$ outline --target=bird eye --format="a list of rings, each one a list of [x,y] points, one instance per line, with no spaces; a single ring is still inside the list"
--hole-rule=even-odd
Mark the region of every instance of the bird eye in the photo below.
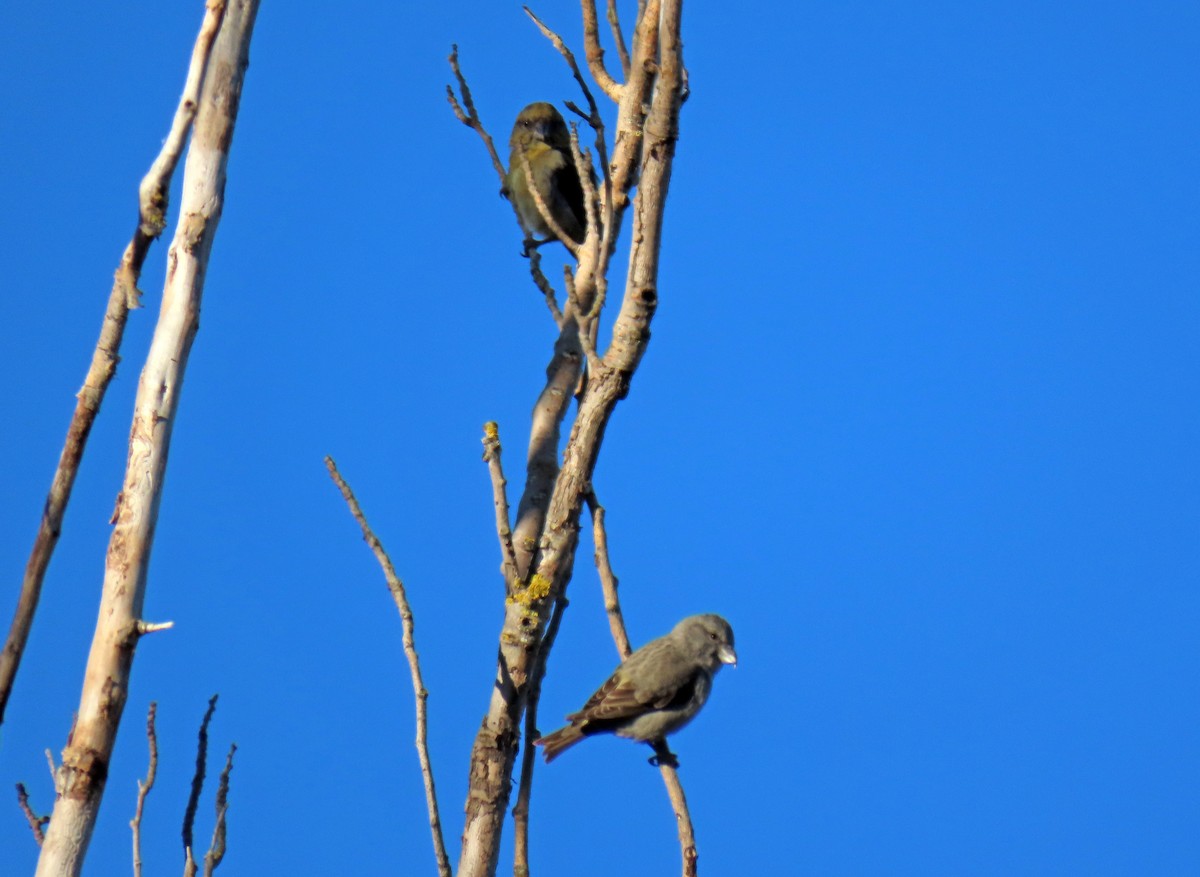
[[[714,632],[710,632],[710,637],[713,641],[717,641],[718,637],[716,633]]]

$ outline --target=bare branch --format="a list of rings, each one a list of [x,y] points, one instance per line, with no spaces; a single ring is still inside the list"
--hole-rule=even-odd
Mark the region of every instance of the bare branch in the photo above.
[[[208,263],[224,203],[228,159],[243,86],[258,0],[227,0],[200,92],[184,173],[180,217],[168,255],[168,269],[158,321],[138,384],[125,474],[108,549],[97,623],[84,673],[78,713],[57,775],[55,808],[38,863],[37,877],[78,877],[96,821],[119,725],[125,706],[136,643],[128,635],[140,619],[170,446],[190,353],[199,325],[199,314]]]
[[[456,97],[452,86],[446,86],[448,100],[456,117],[466,126],[476,131],[482,139],[492,160],[493,165],[503,186],[506,173],[506,169],[497,152],[493,141],[483,125],[478,115],[466,80],[460,69],[458,58],[458,46],[454,44],[448,59],[462,95],[462,106]]]
[[[540,215],[550,230],[571,253],[578,258],[580,248],[563,229],[551,212],[544,198],[542,193],[537,185],[528,185],[528,191],[534,201]],[[522,170],[528,180],[534,179],[526,150],[517,150]]]
[[[150,245],[164,230],[169,187],[196,110],[214,39],[224,14],[224,3],[208,5],[194,48],[182,96],[166,141],[139,187],[139,223],[115,273],[99,337],[67,431],[66,438],[43,510],[38,532],[26,566],[18,602],[0,660],[0,725],[3,718],[33,621],[47,569],[59,538],[65,513],[90,432],[116,368],[129,309],[140,307],[138,283]]]
[[[205,877],[212,877],[216,868],[222,861],[226,851],[226,817],[228,809],[228,801],[229,779],[233,763],[233,757],[237,749],[236,744],[231,744],[224,767],[220,775],[215,801],[216,816],[213,834],[209,849],[204,858],[205,865],[204,870]]]
[[[360,526],[364,539],[372,550],[384,573],[387,584],[401,617],[403,633],[403,646],[409,666],[415,696],[416,732],[416,744],[425,790],[435,855],[440,877],[450,877],[451,871],[444,843],[433,774],[428,751],[427,734],[427,706],[428,692],[424,685],[415,644],[414,617],[403,585],[384,547],[369,525],[361,508],[351,489],[340,473],[333,459],[327,455],[324,461],[332,479],[342,494],[353,516]]]
[[[543,294],[548,308],[556,325],[561,332],[564,326],[564,316],[557,303],[556,292],[540,268],[541,254],[536,248],[531,248],[527,254],[529,259],[531,274],[535,284]]]
[[[609,557],[608,542],[605,524],[605,509],[600,504],[594,492],[589,492],[587,502],[593,521],[593,539],[595,547],[595,561],[602,588],[606,612],[608,616],[611,632],[620,657],[622,661],[633,652],[625,627],[618,596],[619,581],[612,569]]]
[[[585,52],[590,73],[605,94],[615,102],[619,102],[622,86],[613,79],[604,65],[604,52],[599,41],[599,30],[595,0],[581,0],[581,6],[584,29]],[[614,28],[617,35],[622,67],[625,77],[629,72],[629,59],[620,36],[619,25]],[[612,0],[610,0],[609,7],[610,22],[614,20],[615,14]]]
[[[37,816],[30,806],[27,791],[23,783],[17,782],[16,787],[18,804],[28,823],[38,845],[42,845],[44,839],[43,828],[49,821],[49,816]]]
[[[139,636],[151,633],[172,629],[174,625],[174,621],[160,622],[148,622],[141,620],[136,623],[136,631]]]
[[[524,730],[524,745],[516,806],[513,810],[514,822],[514,877],[527,877],[529,872],[528,849],[529,805],[537,751],[532,742],[540,736],[537,724],[541,687],[545,674],[547,657],[554,645],[568,601],[564,595],[560,595],[554,606],[528,692]]]
[[[140,840],[140,830],[145,801],[155,781],[158,761],[158,752],[155,726],[156,710],[156,702],[151,702],[148,709],[147,722],[147,735],[149,751],[147,775],[144,781],[139,779],[135,813],[130,823],[132,833],[134,877],[142,877],[142,864]]]
[[[513,595],[521,585],[512,538],[509,507],[506,492],[507,481],[504,476],[501,461],[501,446],[497,423],[490,421],[484,424],[484,437],[482,441],[484,448],[483,458],[487,463],[493,491],[497,533],[500,543],[502,555],[501,571],[505,582],[507,596]]]
[[[182,828],[182,837],[185,854],[185,877],[194,877],[197,869],[193,853],[193,833],[195,817],[205,777],[208,739],[208,727],[214,712],[219,695],[214,694],[210,700],[199,729],[196,762],[188,801],[186,806]]]
[[[593,518],[593,537],[596,549],[595,560],[601,584],[613,639],[622,662],[632,651],[618,598],[618,580],[611,567],[605,523],[605,509],[600,504],[594,492],[590,492],[586,499]],[[695,877],[697,857],[693,827],[685,796],[672,757],[660,757],[658,763],[676,817],[683,862],[683,874],[687,877]],[[669,756],[664,743],[661,753]]]
[[[628,79],[630,67],[630,61],[616,7],[616,0],[608,0],[607,7],[607,19],[610,26],[622,68],[624,77]]]
[[[611,182],[608,161],[604,124],[596,102],[575,60],[574,56],[560,36],[549,28],[527,7],[523,7],[525,12],[534,22],[541,32],[559,51],[568,65],[588,104],[589,110],[586,114],[573,102],[567,101],[565,106],[589,123],[596,135],[595,144],[605,180],[605,192],[603,226],[599,223],[590,205],[594,203],[594,197],[590,163],[586,170],[579,168],[580,181],[584,188],[589,208],[589,229],[600,227],[606,228],[604,250],[608,249],[613,238],[607,227],[612,218]],[[577,168],[580,162],[578,146],[573,135],[572,139]],[[585,8],[594,0],[583,0]],[[604,275],[604,265],[597,272]],[[592,5],[592,15],[594,21],[595,11]]]
[[[564,594],[572,574],[581,513],[604,434],[616,406],[625,395],[649,342],[649,329],[657,307],[658,250],[677,127],[680,92],[679,77],[678,0],[644,0],[635,30],[629,79],[622,89],[611,172],[613,221],[604,233],[610,243],[639,176],[628,277],[609,347],[589,376],[559,468],[556,439],[565,409],[564,399],[547,396],[571,392],[576,384],[556,385],[569,356],[581,357],[577,306],[589,309],[600,282],[596,273],[604,261],[592,259],[584,247],[575,276],[576,291],[564,306],[564,327],[543,393],[535,409],[526,486],[514,529],[514,547],[529,585],[517,598],[506,602],[497,669],[487,713],[471,750],[470,781],[458,877],[489,877],[495,873],[501,829],[508,802],[520,736],[520,723],[539,661],[547,659],[543,641],[551,608]],[[676,7],[663,16],[663,30],[673,30],[660,42],[659,19],[663,1]]]

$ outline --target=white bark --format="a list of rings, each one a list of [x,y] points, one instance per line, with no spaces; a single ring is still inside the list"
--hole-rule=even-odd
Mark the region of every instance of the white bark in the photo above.
[[[114,517],[114,529],[108,548],[100,612],[87,663],[79,710],[56,776],[56,801],[36,872],[39,877],[75,877],[80,874],[100,804],[120,720],[126,700],[134,648],[145,629],[141,617],[147,572],[168,457],[170,439],[191,345],[196,333],[206,267],[223,202],[226,164],[248,56],[248,47],[258,6],[257,0],[229,0],[209,63],[184,172],[179,223],[168,254],[168,269],[159,318],[137,392],[125,480]],[[209,0],[209,7],[220,5],[220,0]]]

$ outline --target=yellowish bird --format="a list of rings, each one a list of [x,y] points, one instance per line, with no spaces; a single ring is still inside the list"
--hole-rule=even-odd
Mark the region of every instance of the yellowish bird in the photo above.
[[[525,107],[517,117],[510,139],[510,162],[502,193],[513,201],[525,226],[532,234],[543,235],[548,240],[556,239],[553,230],[543,217],[531,190],[536,190],[561,231],[577,246],[583,243],[587,224],[583,191],[570,146],[569,132],[563,117],[552,104],[537,101]],[[528,161],[529,175],[525,173],[521,154]]]

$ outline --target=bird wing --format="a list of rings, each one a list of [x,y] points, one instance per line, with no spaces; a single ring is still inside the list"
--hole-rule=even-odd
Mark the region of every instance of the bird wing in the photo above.
[[[587,224],[583,190],[579,176],[574,164],[574,159],[571,152],[559,152],[563,160],[562,164],[553,174],[551,191],[558,193],[561,197],[566,207],[575,218],[578,225],[579,230],[585,229]]]
[[[668,643],[660,641],[648,645],[634,654],[590,697],[581,710],[566,717],[573,723],[609,721],[635,717],[651,710],[663,709],[677,702],[685,701],[691,697],[695,687],[697,671],[679,652]],[[652,667],[653,672],[645,672]]]

